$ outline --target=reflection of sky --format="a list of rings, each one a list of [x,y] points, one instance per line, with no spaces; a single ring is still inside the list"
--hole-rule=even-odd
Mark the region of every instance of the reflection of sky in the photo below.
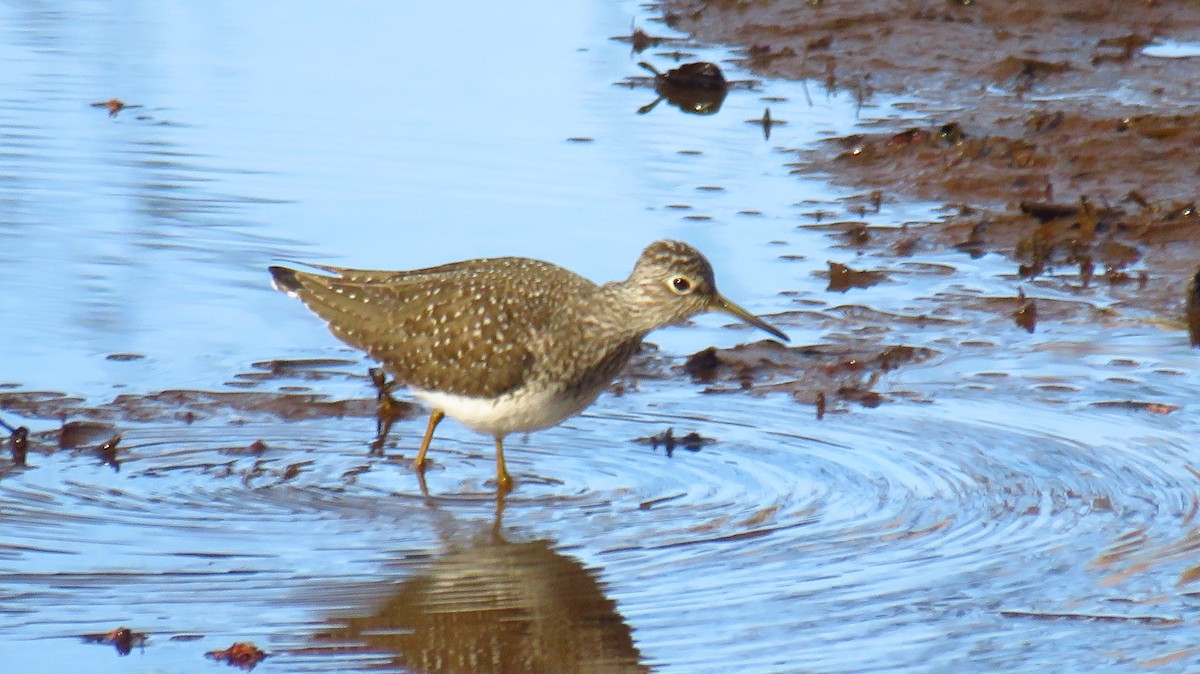
[[[1200,44],[1193,42],[1181,42],[1173,40],[1167,40],[1159,39],[1154,41],[1142,50],[1142,54],[1149,56],[1168,58],[1188,58],[1200,56]]]
[[[779,264],[765,242],[792,234],[797,202],[821,189],[788,175],[775,144],[795,146],[854,121],[850,106],[817,95],[809,108],[798,85],[772,85],[768,93],[791,98],[770,144],[745,120],[762,115],[761,93],[734,92],[714,117],[685,116],[664,103],[644,117],[634,114],[654,93],[612,86],[626,75],[644,75],[626,46],[607,37],[627,33],[636,6],[567,3],[457,6],[452,16],[429,3],[335,5],[327,3],[144,3],[115,7],[79,2],[57,9],[0,3],[0,135],[0,315],[6,316],[0,351],[8,355],[0,380],[83,393],[126,383],[140,388],[216,385],[256,359],[327,355],[338,346],[299,305],[268,293],[264,266],[282,257],[370,267],[409,268],[476,256],[519,254],[557,261],[599,281],[624,276],[643,245],[662,236],[686,238],[710,254],[725,292],[760,313],[784,308],[775,293],[796,287],[795,268]],[[668,331],[654,338],[676,352],[722,340],[721,333]],[[144,106],[111,119],[86,104],[115,96]],[[666,205],[688,203],[712,221],[686,220]],[[113,363],[103,357],[114,352],[144,352],[146,361]],[[761,210],[765,219],[736,215],[744,209]],[[697,192],[701,185],[720,185],[725,192]],[[594,143],[566,142],[576,136],[593,137]]]

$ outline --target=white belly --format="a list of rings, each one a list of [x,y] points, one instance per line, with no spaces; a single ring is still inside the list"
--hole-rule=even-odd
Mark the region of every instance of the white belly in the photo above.
[[[519,390],[494,399],[465,396],[410,388],[414,396],[479,433],[501,437],[514,432],[527,432],[550,427],[579,412],[591,404],[603,389],[585,393],[583,397],[571,398],[556,397],[553,390],[541,390],[534,392]]]

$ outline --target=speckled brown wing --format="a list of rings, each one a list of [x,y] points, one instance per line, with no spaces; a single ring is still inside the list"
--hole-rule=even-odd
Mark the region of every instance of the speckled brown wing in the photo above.
[[[520,387],[534,371],[539,357],[540,333],[549,325],[566,293],[586,292],[595,285],[572,272],[547,263],[519,258],[498,258],[457,263],[409,272],[323,268],[339,276],[326,276],[277,267],[270,268],[278,287],[299,297],[313,311],[327,321],[334,335],[379,360],[401,383],[424,389],[471,396],[494,397]]]
[[[495,262],[500,263],[506,260],[519,258],[497,258],[462,261],[431,267],[412,270],[377,270],[350,268],[310,263],[305,263],[306,266],[327,272],[347,281],[361,283],[379,283],[393,281],[407,280],[411,282],[419,280],[419,277],[433,277],[462,271],[466,268]],[[501,268],[499,264],[495,267]]]

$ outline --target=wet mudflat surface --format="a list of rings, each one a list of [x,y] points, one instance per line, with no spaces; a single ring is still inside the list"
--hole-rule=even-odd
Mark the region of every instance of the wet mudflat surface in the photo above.
[[[0,208],[1,420],[30,432],[0,458],[0,655],[10,671],[183,672],[226,669],[253,644],[267,654],[255,671],[541,672],[1190,671],[1199,666],[1200,555],[1195,552],[1200,483],[1190,407],[1200,391],[1183,313],[1196,225],[1187,162],[1196,129],[1186,58],[1150,57],[1141,50],[1192,39],[1188,3],[1116,4],[1047,12],[940,5],[861,16],[845,5],[608,5],[537,11],[477,5],[469,25],[435,9],[377,7],[360,15],[315,5],[287,13],[228,4],[163,3],[116,12],[79,2],[59,8],[0,2]],[[471,256],[517,254],[553,260],[600,281],[625,275],[645,243],[667,236],[690,240],[712,258],[722,290],[791,334],[787,348],[711,317],[660,332],[595,407],[556,428],[509,440],[508,463],[519,487],[500,503],[494,495],[491,442],[447,421],[439,430],[424,491],[411,469],[425,414],[406,407],[384,452],[371,452],[374,398],[363,358],[336,342],[298,303],[268,289],[266,265],[296,259],[373,268],[413,268]],[[731,85],[719,95],[664,96],[654,74],[700,60],[719,63]]]

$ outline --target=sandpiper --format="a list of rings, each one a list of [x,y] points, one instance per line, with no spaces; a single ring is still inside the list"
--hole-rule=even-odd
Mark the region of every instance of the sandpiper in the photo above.
[[[543,261],[516,257],[474,259],[410,271],[364,270],[310,265],[327,273],[311,273],[278,266],[269,267],[276,288],[298,298],[327,322],[335,337],[366,352],[432,410],[414,465],[419,472],[426,467],[426,453],[436,427],[446,415],[495,440],[497,489],[506,493],[513,485],[504,462],[503,441],[508,434],[548,428],[587,408],[619,373],[650,331],[709,311],[726,313],[788,342],[783,332],[718,294],[710,262],[691,245],[666,239],[645,248],[627,279],[598,285],[571,271]]]

